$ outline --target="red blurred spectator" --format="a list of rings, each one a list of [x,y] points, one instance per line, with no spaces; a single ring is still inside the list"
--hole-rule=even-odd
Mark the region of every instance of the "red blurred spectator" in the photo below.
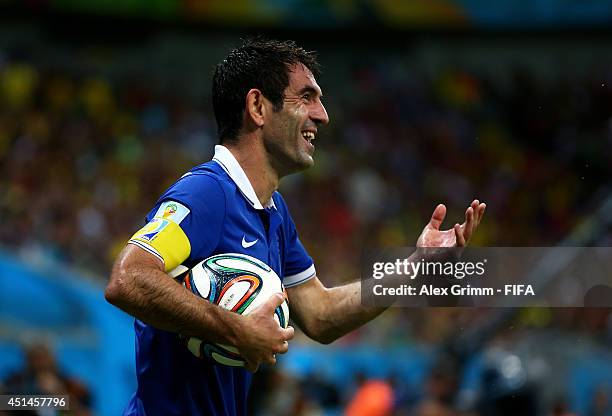
[[[357,391],[346,407],[345,412],[345,416],[384,416],[391,415],[394,403],[394,392],[389,382],[382,380],[365,380],[360,385]]]

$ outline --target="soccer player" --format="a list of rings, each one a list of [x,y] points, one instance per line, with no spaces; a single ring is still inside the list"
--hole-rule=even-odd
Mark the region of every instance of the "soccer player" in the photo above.
[[[179,265],[191,267],[211,255],[232,252],[253,256],[268,264],[281,278],[286,286],[292,320],[310,337],[322,343],[329,343],[380,314],[383,308],[365,308],[360,303],[360,282],[327,289],[317,277],[313,262],[300,241],[289,211],[282,197],[276,190],[282,177],[312,166],[317,129],[330,121],[321,100],[322,92],[315,78],[319,70],[315,55],[290,42],[250,40],[231,52],[216,68],[213,79],[213,103],[220,143],[216,148],[213,160],[191,169],[166,191],[146,217],[147,224],[133,236],[116,260],[105,294],[107,300],[135,317],[138,388],[124,413],[131,415],[244,415],[251,374],[262,363],[275,364],[275,353],[286,353],[294,328],[283,329],[273,320],[273,310],[284,301],[282,294],[273,296],[251,314],[244,316],[229,312],[190,293],[166,274]],[[419,246],[464,246],[482,218],[485,206],[475,201],[467,208],[464,223],[446,231],[439,231],[446,207],[439,205],[418,241]],[[178,334],[235,346],[247,362],[247,369],[221,366],[194,357],[180,340]]]

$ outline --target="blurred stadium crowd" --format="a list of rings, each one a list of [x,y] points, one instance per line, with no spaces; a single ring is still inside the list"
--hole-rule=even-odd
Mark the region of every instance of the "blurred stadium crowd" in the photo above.
[[[472,194],[487,202],[493,220],[483,224],[475,244],[503,246],[552,245],[564,237],[589,209],[591,198],[608,183],[612,170],[612,69],[601,70],[582,79],[555,78],[554,73],[546,86],[533,80],[528,70],[515,70],[513,84],[503,88],[476,74],[455,68],[446,68],[433,79],[426,79],[382,55],[377,63],[361,64],[343,79],[322,79],[332,123],[321,131],[315,168],[302,175],[287,178],[283,187],[305,245],[334,284],[356,276],[348,266],[362,247],[412,245],[437,202],[443,202],[456,210],[449,215],[454,220]],[[208,160],[216,141],[214,119],[207,103],[195,102],[171,90],[156,91],[147,78],[115,80],[73,71],[48,70],[5,56],[0,61],[0,101],[1,213],[5,224],[0,231],[0,242],[9,247],[31,251],[105,275],[118,249],[137,228],[161,191],[191,166]]]
[[[595,68],[579,77],[566,77],[553,71],[545,83],[536,81],[528,68],[512,68],[511,82],[503,86],[477,71],[456,67],[441,68],[435,76],[421,74],[402,61],[382,54],[378,60],[361,62],[342,78],[320,78],[331,123],[318,135],[315,169],[286,179],[281,190],[288,201],[303,242],[315,261],[320,276],[330,286],[358,277],[360,251],[369,246],[412,246],[436,204],[443,201],[450,209],[450,221],[458,220],[464,206],[474,196],[486,201],[489,211],[473,244],[489,246],[524,246],[555,245],[591,211],[612,177],[612,68]],[[0,244],[33,262],[63,262],[104,279],[117,252],[140,225],[159,194],[186,170],[209,159],[217,138],[209,102],[195,100],[170,88],[157,88],[145,72],[136,77],[112,79],[74,67],[51,68],[26,58],[0,54]],[[347,384],[345,390],[322,379],[297,380],[283,371],[270,370],[259,378],[269,397],[283,397],[286,401],[254,404],[272,414],[323,414],[326,407],[338,409],[348,403],[359,385],[400,404],[398,414],[410,414],[423,397],[433,397],[441,403],[458,382],[450,366],[440,365],[440,373],[431,373],[427,391],[418,394],[391,388],[402,384],[392,380],[369,387],[367,380]],[[490,312],[485,310],[440,309],[432,310],[389,310],[384,317],[339,341],[340,345],[363,341],[388,346],[419,344],[436,346]],[[522,311],[497,339],[528,344],[534,328],[554,332],[551,339],[561,343],[579,336],[609,348],[612,341],[612,322],[608,309],[555,311],[539,309]],[[417,411],[422,415],[464,414],[434,405]],[[592,416],[610,414],[609,389],[602,389],[602,411],[594,410]],[[612,243],[610,232],[600,245]]]

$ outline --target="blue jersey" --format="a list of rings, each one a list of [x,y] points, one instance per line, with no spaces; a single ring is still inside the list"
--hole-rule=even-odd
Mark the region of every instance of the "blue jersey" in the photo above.
[[[297,285],[315,276],[314,264],[299,240],[295,226],[283,199],[277,191],[264,207],[260,203],[246,175],[229,150],[222,146],[216,146],[214,159],[189,171],[163,194],[147,217],[147,225],[133,236],[130,241],[160,258],[164,263],[167,272],[180,265],[191,267],[211,255],[222,253],[241,253],[255,257],[269,265],[278,274],[286,288]],[[138,388],[125,411],[124,415],[245,415],[248,390],[252,374],[243,368],[227,367],[197,358],[188,350],[177,334],[156,329],[136,319],[136,360]]]

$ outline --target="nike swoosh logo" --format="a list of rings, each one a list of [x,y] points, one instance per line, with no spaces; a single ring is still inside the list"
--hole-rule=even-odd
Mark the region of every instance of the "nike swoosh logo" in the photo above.
[[[242,243],[242,247],[246,249],[252,246],[258,242],[258,239],[253,240],[255,241],[248,242],[246,241],[244,236],[243,235]]]

